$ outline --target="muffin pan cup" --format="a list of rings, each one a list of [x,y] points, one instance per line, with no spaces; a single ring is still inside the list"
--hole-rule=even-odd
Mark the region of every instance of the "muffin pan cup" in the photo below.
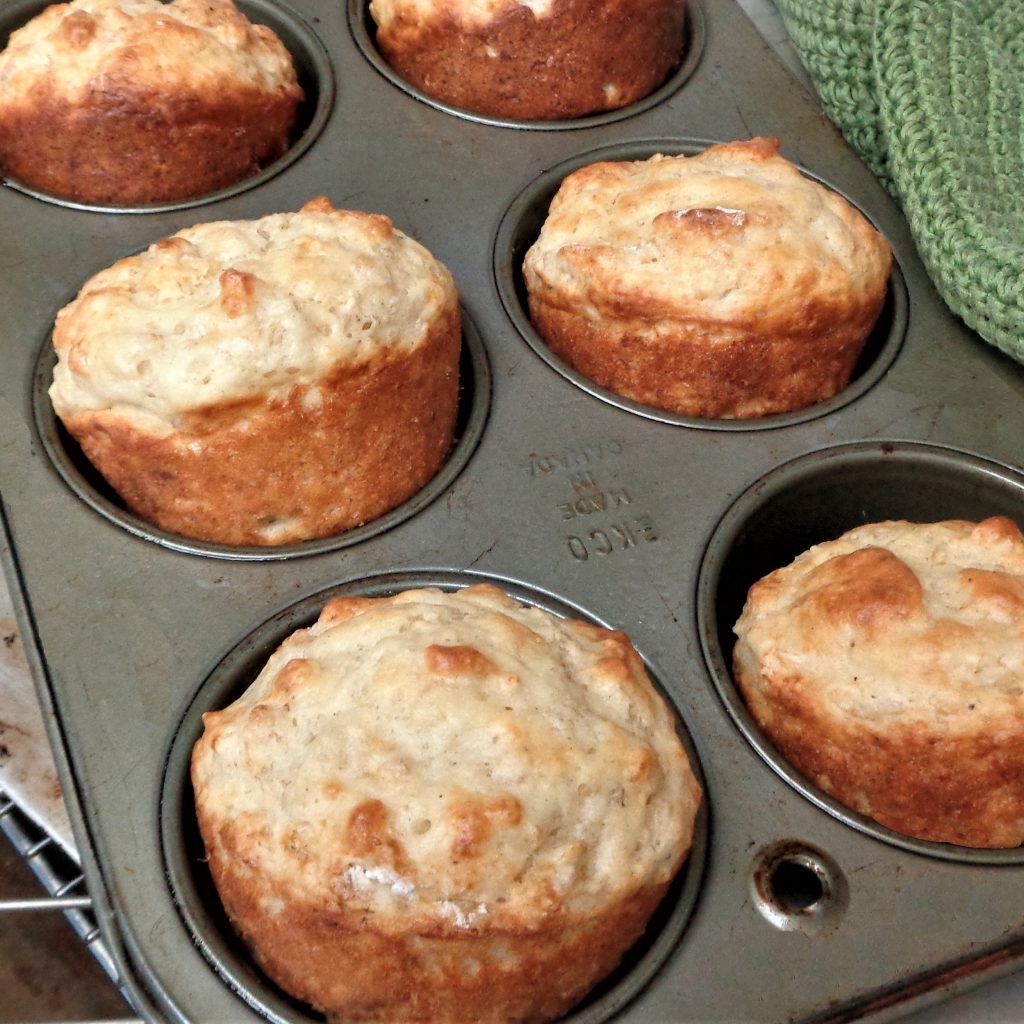
[[[648,95],[627,106],[577,117],[542,121],[528,121],[489,115],[459,107],[432,97],[404,78],[392,68],[376,45],[377,26],[370,12],[367,0],[347,0],[347,13],[352,34],[364,56],[384,77],[416,99],[451,115],[484,124],[535,131],[552,131],[603,126],[634,116],[660,103],[682,86],[701,59],[705,33],[702,7],[694,2],[687,6],[684,28],[684,47],[677,64],[664,81]]]
[[[177,906],[196,943],[214,969],[256,1009],[272,1021],[304,1021],[321,1019],[262,978],[223,913],[204,856],[189,776],[192,748],[203,732],[202,713],[227,706],[242,695],[279,644],[294,631],[312,625],[326,601],[338,596],[387,597],[405,590],[429,587],[450,591],[481,582],[493,582],[517,600],[561,616],[596,622],[584,609],[575,608],[514,581],[461,572],[409,571],[360,578],[307,597],[259,626],[230,651],[200,686],[177,728],[168,755],[161,800],[161,840],[168,878]],[[690,853],[642,937],[623,959],[618,969],[601,983],[564,1020],[573,1024],[597,1024],[608,1019],[632,998],[663,965],[681,936],[699,893],[707,850],[709,810],[705,799],[698,810]],[[677,728],[696,779],[705,788],[697,752],[678,716]],[[666,689],[654,680],[671,708],[672,704]]]
[[[334,102],[335,86],[330,57],[309,24],[293,10],[275,0],[238,0],[237,6],[253,22],[271,27],[292,55],[297,78],[305,97],[298,106],[289,149],[278,158],[261,167],[257,173],[218,190],[188,198],[136,205],[125,205],[87,202],[52,194],[11,176],[2,178],[5,185],[38,199],[74,209],[112,213],[147,213],[182,210],[228,199],[238,193],[262,184],[300,158],[315,140],[326,123]],[[0,15],[0,50],[6,47],[10,34],[50,6],[47,0],[13,0]]]
[[[654,966],[638,975],[634,959],[577,1014],[589,1021],[674,1022],[885,1019],[1021,964],[1024,954],[1024,868],[1019,857],[946,856],[864,830],[798,787],[745,730],[713,646],[727,644],[729,609],[754,570],[773,568],[785,519],[839,528],[848,510],[948,513],[999,492],[1000,509],[1024,523],[1017,470],[1024,419],[1024,371],[966,330],[938,301],[912,246],[903,217],[732,2],[703,3],[704,47],[685,81],[647,107],[606,123],[555,131],[481,123],[428,105],[395,86],[366,59],[342,6],[289,0],[326,52],[337,91],[318,138],[277,174],[204,205],[129,216],[47,203],[14,188],[0,189],[0,299],[6,372],[0,378],[0,470],[8,572],[101,926],[139,1013],[153,1020],[207,1022],[269,1019],[261,1002],[280,998],[251,963],[235,978],[205,954],[176,894],[164,836],[185,793],[181,754],[167,758],[203,681],[261,626],[338,586],[356,587],[385,575],[490,576],[627,631],[679,713],[703,769],[708,812],[706,863],[679,928]],[[288,557],[225,558],[166,543],[103,513],[68,484],[37,421],[33,395],[41,346],[55,314],[87,277],[127,254],[196,221],[254,217],[297,207],[319,193],[341,206],[385,213],[450,267],[490,368],[490,403],[479,441],[448,481],[405,518],[353,543]],[[729,427],[651,419],[599,398],[559,373],[526,342],[508,303],[510,210],[552,169],[608,148],[743,138],[778,134],[785,155],[852,199],[892,241],[906,292],[894,277],[893,319],[906,321],[882,371],[847,401],[814,409],[790,422]],[[858,494],[863,463],[906,462],[913,470]],[[738,514],[777,532],[736,549]],[[792,466],[848,466],[820,487]],[[308,1010],[285,1000],[272,1018],[307,1020]]]
[[[47,455],[69,488],[94,510],[131,533],[175,550],[234,560],[272,560],[324,553],[359,543],[397,525],[446,491],[473,453],[485,427],[491,392],[491,375],[485,347],[470,317],[462,310],[462,344],[460,354],[458,402],[452,446],[438,472],[421,489],[393,509],[344,532],[300,542],[271,546],[235,545],[198,540],[165,530],[133,513],[93,465],[57,416],[48,395],[57,358],[49,335],[39,351],[32,396],[35,431]]]
[[[673,156],[695,156],[714,143],[710,140],[685,140],[670,138],[626,142],[584,151],[550,169],[529,184],[511,204],[498,229],[494,250],[494,274],[504,308],[527,344],[555,370],[593,396],[639,416],[696,429],[762,431],[771,427],[788,426],[831,413],[865,393],[886,373],[899,350],[907,325],[907,295],[904,277],[897,261],[893,264],[883,307],[854,367],[849,382],[833,396],[813,405],[751,419],[693,417],[636,401],[601,386],[554,354],[530,320],[523,264],[526,254],[542,229],[550,203],[564,179],[579,168],[601,161],[644,161],[658,154]],[[804,168],[804,175],[828,187],[828,182]]]
[[[926,444],[902,442],[863,442],[821,450],[776,467],[742,494],[726,512],[712,536],[702,564],[697,601],[698,628],[707,665],[718,694],[740,731],[773,769],[812,802],[858,830],[899,847],[943,859],[980,864],[1024,864],[1024,848],[978,849],[917,839],[889,829],[827,795],[782,757],[752,718],[732,675],[731,660],[735,639],[732,627],[740,617],[749,587],[775,569],[787,565],[813,545],[834,539],[857,526],[889,520],[924,522],[959,519],[975,521],[999,514],[1019,520],[1024,499],[1024,475],[972,455]]]

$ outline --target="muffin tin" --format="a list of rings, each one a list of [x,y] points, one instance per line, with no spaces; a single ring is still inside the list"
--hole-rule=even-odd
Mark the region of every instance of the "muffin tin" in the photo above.
[[[938,301],[897,209],[730,0],[690,1],[691,44],[676,76],[650,99],[612,115],[534,126],[467,116],[423,101],[386,74],[374,52],[362,5],[244,0],[249,16],[285,28],[313,94],[301,140],[288,156],[250,182],[192,203],[122,211],[45,200],[11,184],[0,193],[4,373],[1,460],[7,567],[101,926],[141,1014],[167,1021],[318,1020],[316,1014],[273,988],[231,934],[211,893],[192,821],[186,763],[200,711],[231,698],[282,634],[307,621],[332,592],[387,593],[402,587],[492,579],[526,600],[627,630],[675,709],[702,774],[707,798],[693,857],[642,943],[570,1020],[658,1022],[887,1019],[973,981],[1018,967],[1024,952],[1024,857],[1020,851],[970,851],[898,837],[833,804],[777,758],[747,717],[729,677],[730,629],[747,585],[809,544],[872,518],[1010,515],[1024,524],[1024,478],[1014,467],[1024,419],[1023,371],[965,329]],[[52,418],[46,399],[51,321],[87,277],[121,257],[199,220],[247,218],[297,207],[319,193],[341,206],[385,213],[450,267],[468,320],[460,439],[441,476],[396,513],[349,535],[282,550],[205,547],[152,529],[123,509]],[[525,321],[516,266],[562,173],[591,159],[698,150],[706,141],[778,134],[785,155],[856,203],[890,239],[897,258],[886,311],[852,384],[835,399],[800,413],[741,423],[676,419],[606,395],[559,365]],[[0,9],[0,40],[43,5],[13,2]]]

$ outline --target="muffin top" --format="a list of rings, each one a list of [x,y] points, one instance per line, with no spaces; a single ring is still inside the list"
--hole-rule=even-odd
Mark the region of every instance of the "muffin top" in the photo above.
[[[376,25],[396,36],[406,34],[413,36],[420,34],[424,26],[433,23],[453,21],[467,29],[478,28],[520,8],[529,9],[537,19],[542,19],[554,12],[555,0],[371,0],[369,9]]]
[[[757,138],[713,146],[694,157],[657,155],[646,161],[595,163],[566,177],[552,203],[541,234],[526,256],[524,269],[529,289],[560,308],[574,311],[586,319],[639,317],[646,323],[677,316],[769,331],[805,321],[815,308],[862,310],[865,304],[880,306],[892,260],[888,242],[842,197],[807,178],[778,154],[778,140]]]
[[[150,429],[169,431],[183,412],[263,395],[273,395],[320,380],[336,369],[411,350],[424,342],[430,327],[457,310],[457,295],[450,274],[428,251],[395,228],[386,216],[334,209],[321,197],[294,213],[273,214],[254,221],[206,223],[190,227],[96,274],[58,315],[53,340],[58,356],[50,396],[61,417],[112,408]]]
[[[885,522],[863,526],[813,548],[753,586],[738,624],[737,664],[746,680],[767,691],[800,687],[810,703],[867,726],[924,724],[943,735],[983,732],[994,737],[1006,728],[1019,730],[1024,714],[1024,541],[1013,521],[997,515],[976,524],[958,520],[928,524]]]
[[[234,862],[292,901],[364,906],[375,914],[375,927],[454,930],[534,927],[553,914],[589,915],[646,886],[665,884],[689,849],[700,792],[667,710],[626,636],[522,605],[485,583],[452,594],[425,588],[382,599],[342,598],[329,602],[316,624],[287,638],[243,696],[226,709],[204,715],[205,733],[193,752],[193,780],[204,833],[231,847]]]
[[[167,5],[157,0],[75,0],[67,4],[54,4],[13,34],[0,59],[0,107],[54,99],[74,104],[123,106],[126,98],[140,93],[197,94],[214,95],[227,84],[267,91],[285,90],[293,94],[300,93],[290,55],[270,28],[252,23],[228,0],[172,0]]]

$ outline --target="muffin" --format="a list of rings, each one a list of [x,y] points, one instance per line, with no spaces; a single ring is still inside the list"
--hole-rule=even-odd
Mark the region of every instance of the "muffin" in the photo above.
[[[750,418],[802,408],[832,396],[846,385],[885,300],[892,253],[885,239],[842,197],[809,179],[779,155],[777,139],[757,139],[712,146],[695,157],[657,155],[646,161],[593,163],[566,177],[554,199],[540,235],[525,257],[524,270],[531,320],[553,352],[582,374],[618,395],[656,408],[695,417]]]
[[[302,93],[288,52],[270,28],[250,23],[228,0],[75,0],[51,6],[12,35],[0,58],[0,168],[23,183],[56,196],[92,203],[136,204],[183,199],[203,195],[246,178],[287,151]]]
[[[519,604],[493,585],[483,583],[452,594],[425,588],[386,598],[343,597],[329,602],[315,624],[288,637],[244,694],[225,710],[208,713],[191,762],[197,814],[214,882],[230,919],[265,972],[284,989],[336,1020],[463,1022],[548,1021],[562,1014],[608,973],[642,932],[690,848],[700,793],[667,708],[626,636]]]
[[[783,756],[827,794],[887,827],[916,838],[973,847],[1014,847],[1024,843],[1024,540],[1015,523],[1001,516],[978,522],[951,521],[928,524],[885,522],[859,527],[830,542],[816,546],[754,585],[736,627],[735,677],[756,721]]]
[[[133,511],[153,524],[187,537],[229,544],[272,545],[330,535],[373,519],[409,498],[436,473],[452,444],[458,394],[460,318],[456,289],[445,267],[383,216],[335,209],[321,197],[294,213],[271,214],[258,220],[194,225],[98,273],[58,315],[52,339],[58,357],[50,394],[55,411],[87,456]]]
[[[371,0],[370,12],[378,27],[376,38],[381,53],[399,75],[434,99],[485,115],[526,120],[547,120],[579,116],[619,108],[635,102],[656,89],[682,58],[687,0],[446,0]]]

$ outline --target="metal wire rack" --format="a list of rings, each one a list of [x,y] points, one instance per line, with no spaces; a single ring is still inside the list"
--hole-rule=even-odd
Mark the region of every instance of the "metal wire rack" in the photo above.
[[[28,818],[11,797],[0,787],[0,829],[28,865],[48,895],[28,898],[0,899],[0,912],[63,912],[74,930],[128,1002],[128,996],[124,989],[115,963],[102,939],[92,908],[80,867],[50,835]],[[116,1024],[144,1024],[137,1018],[126,1018]]]

